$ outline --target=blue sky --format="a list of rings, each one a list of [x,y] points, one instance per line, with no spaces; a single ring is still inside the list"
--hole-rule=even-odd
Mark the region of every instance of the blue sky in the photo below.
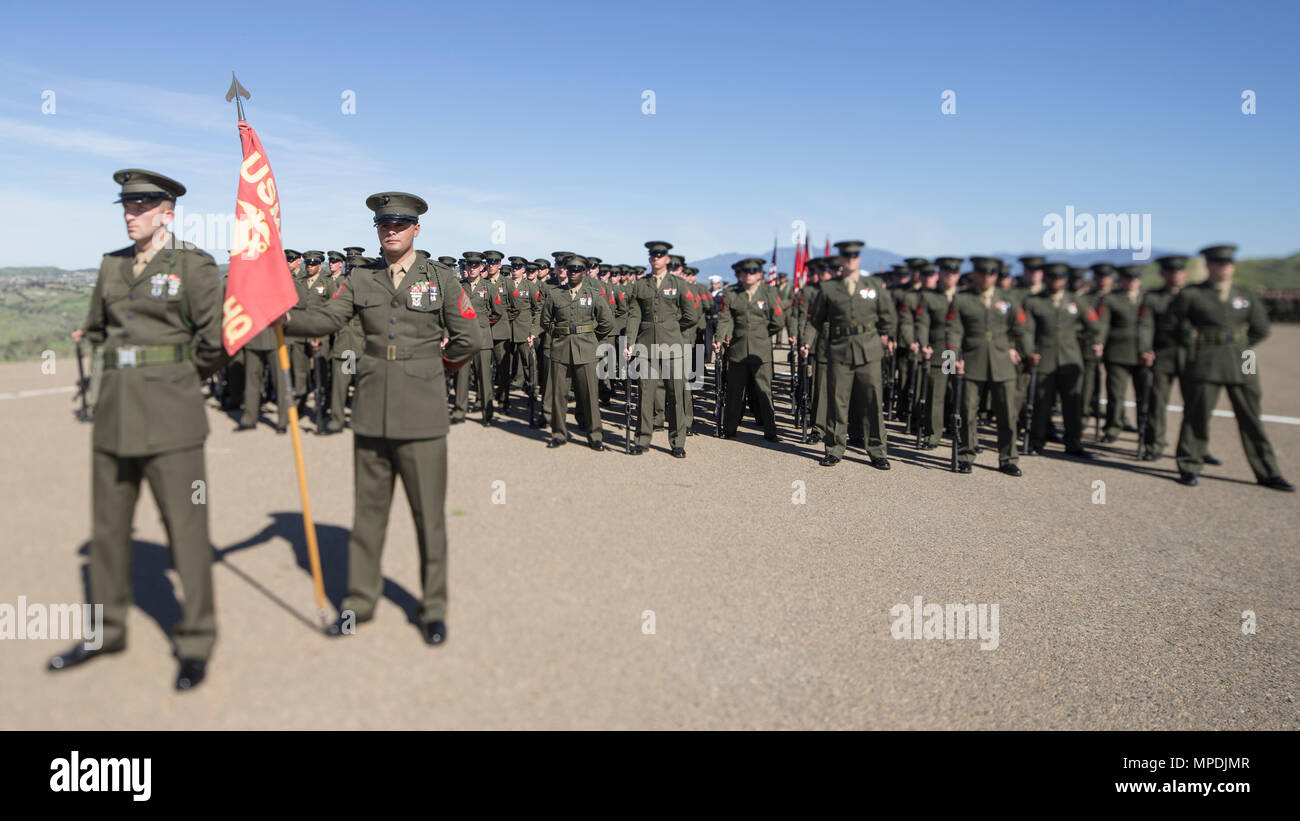
[[[1040,249],[1048,213],[1151,213],[1155,246],[1187,251],[1221,240],[1238,243],[1243,257],[1282,255],[1300,250],[1300,60],[1294,39],[1297,5],[1277,3],[753,3],[246,4],[223,2],[130,8],[115,4],[55,4],[6,9],[6,50],[0,57],[1,265],[94,266],[103,252],[126,244],[110,174],[121,167],[149,167],[178,178],[191,190],[181,201],[189,213],[232,212],[239,154],[233,107],[222,99],[232,67],[253,94],[246,113],[266,147],[280,187],[288,248],[377,247],[364,197],[379,190],[410,190],[431,202],[418,245],[438,255],[492,247],[493,222],[505,221],[505,251],[535,257],[560,249],[592,253],[613,262],[642,263],[645,239],[667,239],[690,259],[770,249],[774,231],[789,245],[792,220],[804,220],[817,246],[827,234],[922,256]],[[1257,94],[1257,114],[1241,114],[1244,89]],[[956,93],[956,115],[941,114],[941,93]],[[341,113],[345,89],[356,94],[356,115]],[[44,90],[55,92],[55,114],[41,113]],[[644,90],[655,92],[655,114],[642,114]]]

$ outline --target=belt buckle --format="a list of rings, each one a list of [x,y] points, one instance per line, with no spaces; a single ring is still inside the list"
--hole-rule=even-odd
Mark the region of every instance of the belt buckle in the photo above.
[[[117,360],[117,367],[138,367],[138,361],[137,354],[139,349],[135,346],[129,346],[127,347],[120,347],[116,350]]]
[[[397,357],[397,346],[389,344],[386,349],[386,359],[390,361],[395,361]]]

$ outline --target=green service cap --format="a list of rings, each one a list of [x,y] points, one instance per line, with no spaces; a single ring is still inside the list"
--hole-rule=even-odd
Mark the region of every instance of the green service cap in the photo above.
[[[903,263],[891,264],[891,273],[898,274],[911,273],[912,268],[909,264]]]
[[[1041,262],[1033,267],[1042,267],[1045,276],[1050,277],[1066,277],[1071,273],[1071,269],[1069,265],[1061,262],[1051,263],[1045,263]],[[1043,258],[1036,258],[1040,260]]]
[[[360,254],[349,254],[345,259],[347,266],[356,267],[366,264],[366,258]]]
[[[937,267],[928,261],[918,267],[918,272],[925,276],[931,275],[937,273]]]
[[[300,259],[303,255],[299,252],[292,249],[285,249],[284,253],[287,261],[290,262]]]
[[[948,256],[935,258],[935,263],[941,272],[943,271],[958,272],[963,262],[963,258]]]
[[[539,270],[545,270],[551,268],[551,262],[544,258],[538,258],[534,260],[534,264],[538,266]]]
[[[1124,265],[1117,268],[1119,276],[1123,278],[1141,278],[1142,274],[1142,266],[1134,265]]]
[[[1160,267],[1162,271],[1173,271],[1182,270],[1186,268],[1188,260],[1188,256],[1178,255],[1171,255],[1158,258],[1155,261]]]
[[[302,255],[302,256],[306,264],[311,265],[317,265],[323,263],[325,256],[323,252],[318,250],[310,250]]]
[[[689,276],[698,275],[699,269],[695,267],[691,267],[687,266],[689,267],[685,267],[684,272]]]
[[[344,261],[345,257],[341,252],[332,250],[327,253],[328,259],[332,262],[340,262]]]
[[[359,246],[348,246],[343,248],[343,251],[346,256],[363,255],[364,253],[364,248]]]
[[[575,252],[569,251],[552,251],[551,256],[557,261],[565,257],[572,255]]]
[[[478,252],[471,251],[462,253],[462,258],[468,265],[478,265],[484,263],[483,255]]]
[[[431,258],[431,254],[427,251],[422,249],[417,249],[415,253],[423,258],[427,260]]]
[[[438,256],[437,261],[450,267],[454,267],[457,263],[457,258],[450,256]]]
[[[1078,279],[1082,279],[1088,271],[1088,269],[1080,267],[1070,266],[1069,271],[1071,278]]]
[[[164,175],[141,169],[125,169],[114,172],[113,178],[121,187],[117,203],[132,202],[142,202],[164,200],[173,200],[186,193],[186,188],[180,183]]]
[[[587,256],[586,259],[589,266],[599,266],[602,261],[599,257]]]
[[[973,256],[969,258],[972,265],[972,272],[989,273],[997,273],[1000,269],[1000,261],[994,258],[981,256]]]
[[[1112,264],[1104,262],[1099,262],[1088,266],[1094,275],[1094,278],[1099,278],[1103,276],[1114,276],[1117,272]]]
[[[857,240],[847,240],[834,243],[834,247],[842,254],[859,253],[865,242]]]
[[[1205,257],[1208,262],[1232,262],[1238,246],[1229,244],[1219,245],[1209,246],[1200,250],[1199,254]]]
[[[914,270],[927,263],[928,259],[917,257],[912,257],[903,259],[903,265],[910,270]]]
[[[684,267],[685,265],[685,261],[684,256],[671,254],[669,256],[670,261]]]
[[[494,250],[483,251],[482,254],[483,258],[487,260],[489,264],[500,264],[505,257],[500,251]]]
[[[511,256],[507,258],[509,262],[513,265],[526,265],[528,261],[524,258],[519,256]]]
[[[1026,272],[1045,267],[1045,257],[1033,255],[1018,257]]]
[[[580,255],[572,254],[565,258],[563,267],[567,270],[571,268],[584,271],[589,267],[588,260]]]
[[[766,262],[763,258],[755,257],[750,257],[738,261],[732,265],[734,271],[738,273],[748,273],[761,272]]]
[[[630,266],[630,270],[634,275],[639,276],[646,274],[646,267],[638,265],[639,266]]]
[[[418,223],[420,215],[426,212],[428,208],[427,203],[421,198],[412,194],[400,192],[384,192],[371,195],[366,200],[366,206],[375,212],[374,223],[378,225],[385,222],[408,223]]]
[[[651,253],[660,252],[666,253],[674,247],[669,243],[661,241],[649,241],[643,244]]]

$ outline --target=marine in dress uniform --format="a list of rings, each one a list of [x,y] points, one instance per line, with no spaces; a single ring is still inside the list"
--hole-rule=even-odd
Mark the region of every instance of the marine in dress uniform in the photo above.
[[[182,584],[181,616],[172,637],[179,664],[175,687],[186,691],[201,682],[216,638],[205,468],[203,445],[209,431],[201,384],[227,362],[221,341],[222,281],[213,257],[163,230],[174,218],[174,201],[186,192],[184,185],[156,172],[126,168],[115,173],[131,245],[104,255],[84,325],[86,336],[103,347],[105,368],[96,402],[92,438],[92,534],[89,552],[89,592],[95,603],[103,603],[102,645],[95,650],[82,643],[50,659],[50,670],[67,669],[97,656],[125,650],[127,612],[131,602],[132,526],[142,480],[147,480],[164,522],[172,564]],[[198,487],[206,495],[201,503],[194,500]]]
[[[764,438],[770,442],[779,441],[772,398],[773,358],[772,338],[786,325],[778,289],[762,281],[764,259],[755,257],[741,260],[733,265],[738,278],[737,284],[725,289],[720,300],[714,350],[726,350],[728,370],[723,428],[723,438],[734,438],[746,405],[756,403],[758,407],[757,422],[764,428]]]
[[[640,407],[636,441],[629,450],[632,455],[640,455],[649,446],[654,428],[654,401],[657,383],[662,383],[665,390],[665,408],[672,456],[685,459],[685,352],[684,335],[696,322],[694,302],[687,298],[686,282],[668,271],[670,243],[659,241],[646,242],[652,272],[634,282],[630,290],[627,334],[629,347],[624,355],[630,360],[635,352],[639,359],[631,364],[637,372]],[[645,358],[634,346],[644,346]]]
[[[831,264],[833,278],[822,283],[820,295],[813,306],[807,329],[811,350],[824,338],[827,358],[827,424],[830,434],[825,440],[826,453],[820,464],[831,467],[841,461],[849,437],[861,437],[865,443],[872,466],[883,471],[889,469],[882,391],[882,364],[892,336],[897,329],[897,310],[883,282],[878,277],[860,274],[860,250],[865,242],[854,240],[835,243],[840,255]]]
[[[959,473],[970,473],[977,451],[975,416],[981,391],[988,390],[997,429],[999,470],[1011,476],[1022,476],[1014,440],[1015,424],[1013,414],[1015,367],[1021,357],[1018,348],[1024,348],[1024,330],[1027,320],[1022,309],[1015,305],[1009,292],[996,287],[998,260],[987,257],[971,257],[973,290],[954,295],[947,320],[947,350],[954,351],[957,357],[956,370],[965,376],[962,442],[958,457]]]
[[[473,353],[468,365],[456,370],[454,378],[454,405],[450,419],[450,424],[457,424],[465,421],[468,411],[470,377],[472,372],[477,384],[479,405],[482,412],[482,424],[491,426],[493,415],[493,392],[491,388],[492,360],[492,347],[488,346]],[[467,252],[463,267],[466,275],[462,282],[463,290],[468,296],[481,330],[483,340],[491,340],[491,327],[490,323],[492,290],[486,278],[484,261],[478,252]]]
[[[1143,295],[1140,327],[1142,338],[1142,359],[1144,366],[1150,369],[1152,383],[1149,415],[1145,433],[1145,446],[1142,455],[1144,461],[1156,461],[1167,447],[1167,407],[1170,399],[1174,380],[1178,379],[1181,386],[1186,350],[1180,345],[1179,330],[1170,309],[1174,299],[1185,287],[1187,256],[1169,255],[1157,259],[1164,285]]]
[[[419,216],[428,210],[424,199],[408,193],[388,192],[371,195],[365,203],[373,212],[384,260],[353,272],[339,294],[321,305],[291,311],[286,318],[285,333],[313,338],[339,330],[355,315],[360,315],[365,344],[358,363],[353,417],[355,517],[349,545],[348,593],[329,634],[342,636],[370,618],[384,586],[380,561],[396,477],[401,477],[414,519],[424,589],[418,615],[426,643],[439,646],[446,638],[447,576],[445,516],[448,415],[444,370],[458,368],[486,344],[470,300],[450,268],[416,254],[412,244],[420,232]]]
[[[1059,396],[1064,421],[1066,453],[1081,458],[1092,458],[1082,446],[1082,393],[1083,359],[1079,341],[1082,337],[1086,344],[1093,344],[1096,332],[1089,317],[1089,310],[1066,286],[1070,267],[1063,263],[1039,264],[1039,269],[1047,278],[1046,290],[1026,297],[1023,308],[1028,323],[1024,336],[1029,367],[1038,371],[1034,399],[1034,418],[1030,421],[1029,452],[1037,456],[1044,450],[1054,402]]]
[[[326,432],[330,434],[342,432],[346,425],[346,411],[349,389],[354,379],[357,362],[360,358],[364,342],[360,329],[360,320],[355,316],[331,339],[330,352],[331,372],[329,414]],[[331,279],[328,287],[332,298],[340,293],[343,283],[353,270],[365,264],[364,247],[350,246],[343,249],[342,262],[336,274],[331,263]]]
[[[1117,269],[1119,276],[1119,288],[1103,297],[1093,309],[1097,325],[1097,339],[1103,343],[1102,357],[1106,367],[1106,387],[1107,403],[1103,442],[1110,443],[1116,442],[1123,431],[1136,432],[1137,428],[1126,420],[1125,403],[1127,388],[1130,382],[1135,386],[1135,394],[1140,396],[1141,388],[1138,369],[1141,364],[1138,327],[1141,311],[1140,279],[1141,271],[1140,266],[1122,266]]]
[[[942,353],[946,348],[947,317],[950,312],[952,301],[958,292],[959,271],[963,258],[946,256],[935,259],[936,273],[933,281],[922,294],[914,320],[915,332],[919,341],[924,337],[921,352],[930,370],[926,401],[927,413],[926,430],[921,449],[930,450],[938,447],[946,426],[947,400],[950,371],[945,370]]]
[[[564,260],[567,285],[550,289],[546,296],[539,319],[540,324],[552,339],[549,359],[551,368],[552,400],[551,416],[552,435],[547,447],[558,447],[568,442],[567,419],[568,399],[571,385],[580,411],[575,415],[586,430],[589,446],[598,451],[604,450],[596,374],[600,343],[610,336],[614,328],[612,299],[600,281],[587,276],[588,260],[573,254]]]
[[[1221,388],[1226,390],[1234,412],[1245,455],[1259,484],[1274,489],[1293,492],[1296,487],[1282,476],[1261,419],[1260,377],[1253,366],[1253,348],[1270,336],[1270,327],[1264,306],[1251,289],[1234,283],[1236,245],[1215,245],[1200,250],[1207,262],[1208,280],[1180,291],[1170,308],[1187,352],[1182,388],[1184,395],[1184,415],[1177,451],[1180,484],[1197,485],[1209,436],[1209,422]]]

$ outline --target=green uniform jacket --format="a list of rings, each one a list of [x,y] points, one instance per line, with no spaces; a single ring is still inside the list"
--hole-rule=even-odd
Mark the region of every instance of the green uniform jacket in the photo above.
[[[552,361],[566,365],[580,365],[594,363],[598,357],[598,345],[614,331],[613,307],[610,302],[606,284],[584,277],[577,287],[577,297],[573,298],[570,287],[551,288],[545,298],[540,316],[540,325],[551,338],[550,356]]]
[[[512,339],[510,294],[513,288],[513,282],[504,275],[499,274],[497,277],[485,280],[490,293],[491,307],[489,318],[492,342]]]
[[[685,332],[694,327],[696,320],[694,301],[687,298],[688,283],[671,273],[666,273],[657,289],[652,274],[647,274],[631,284],[628,300],[627,336],[630,344],[655,345],[682,345],[685,339]],[[694,341],[693,333],[690,342]]]
[[[296,336],[320,336],[339,329],[355,315],[360,315],[365,342],[363,355],[358,359],[352,428],[358,435],[396,439],[422,439],[446,436],[449,426],[443,359],[459,364],[491,344],[482,337],[478,317],[450,267],[419,257],[395,290],[385,263],[356,268],[340,293],[325,305],[292,312],[285,333]],[[448,340],[445,350],[438,352],[446,328]]]
[[[516,343],[525,343],[530,335],[536,335],[539,329],[538,320],[541,303],[534,295],[533,285],[525,277],[518,280],[506,277],[507,290],[505,297],[510,319],[511,340]]]
[[[1176,293],[1167,286],[1144,293],[1139,320],[1139,346],[1142,352],[1154,352],[1156,356],[1154,370],[1160,374],[1173,375],[1181,373],[1184,367],[1185,351],[1180,344],[1179,330],[1176,319],[1170,310]]]
[[[360,358],[364,341],[361,333],[359,320],[354,316],[334,337],[330,350],[330,354],[333,359],[344,359],[348,351],[352,351],[354,361]],[[342,292],[343,285],[347,280],[349,274],[340,274],[340,276],[331,278],[328,285],[331,299]]]
[[[491,326],[489,320],[491,308],[491,287],[486,279],[480,278],[471,285],[466,279],[461,281],[464,292],[469,296],[472,307],[476,314],[480,329],[482,333],[482,340],[486,343],[486,347],[490,347],[491,339]]]
[[[125,457],[149,455],[201,445],[209,431],[200,383],[227,363],[221,339],[222,281],[213,257],[186,242],[180,248],[159,250],[138,278],[133,276],[134,245],[104,255],[83,328],[93,344],[102,345],[106,364],[115,364],[120,347],[189,345],[189,358],[173,363],[104,369],[94,412],[93,448]]]
[[[900,290],[896,298],[896,302],[898,310],[898,329],[895,339],[903,347],[909,346],[914,342],[923,342],[917,328],[917,318],[923,291],[909,288]]]
[[[787,311],[787,331],[789,335],[802,343],[806,336],[806,327],[812,303],[818,291],[818,286],[808,282],[793,295],[791,308]]]
[[[1040,373],[1051,373],[1063,365],[1083,366],[1082,340],[1091,345],[1096,331],[1089,317],[1089,309],[1070,293],[1065,293],[1059,307],[1053,307],[1050,295],[1043,292],[1025,299],[1024,310],[1027,321],[1023,341],[1024,353],[1038,353],[1041,357],[1038,369]]]
[[[813,304],[807,329],[810,349],[814,349],[817,341],[824,338],[827,344],[827,355],[830,361],[857,367],[883,358],[884,350],[879,335],[893,335],[897,326],[897,310],[884,285],[877,277],[859,276],[853,292],[849,293],[844,279],[830,280],[821,284],[819,296]]]
[[[727,357],[729,362],[738,363],[748,359],[760,363],[772,363],[772,336],[778,333],[784,324],[784,316],[777,290],[764,282],[757,285],[752,301],[739,284],[728,287],[723,292],[721,309],[718,315],[715,340],[728,344]]]
[[[971,292],[960,292],[955,295],[947,317],[946,349],[956,351],[959,359],[965,362],[965,375],[972,380],[1001,382],[1016,379],[1016,369],[1009,355],[1013,344],[1023,350],[1024,329],[1027,321],[1022,309],[1014,303],[1008,292],[994,287],[990,307],[986,309],[978,294]]]
[[[1191,381],[1225,385],[1257,384],[1258,373],[1243,373],[1243,353],[1269,337],[1270,327],[1264,305],[1249,288],[1232,284],[1227,302],[1221,302],[1213,286],[1207,282],[1185,287],[1173,301],[1170,308],[1187,352],[1184,376]]]
[[[1103,359],[1106,363],[1134,367],[1140,363],[1139,326],[1140,299],[1136,303],[1125,293],[1112,292],[1099,299],[1092,312],[1096,315],[1097,337],[1104,344]]]

